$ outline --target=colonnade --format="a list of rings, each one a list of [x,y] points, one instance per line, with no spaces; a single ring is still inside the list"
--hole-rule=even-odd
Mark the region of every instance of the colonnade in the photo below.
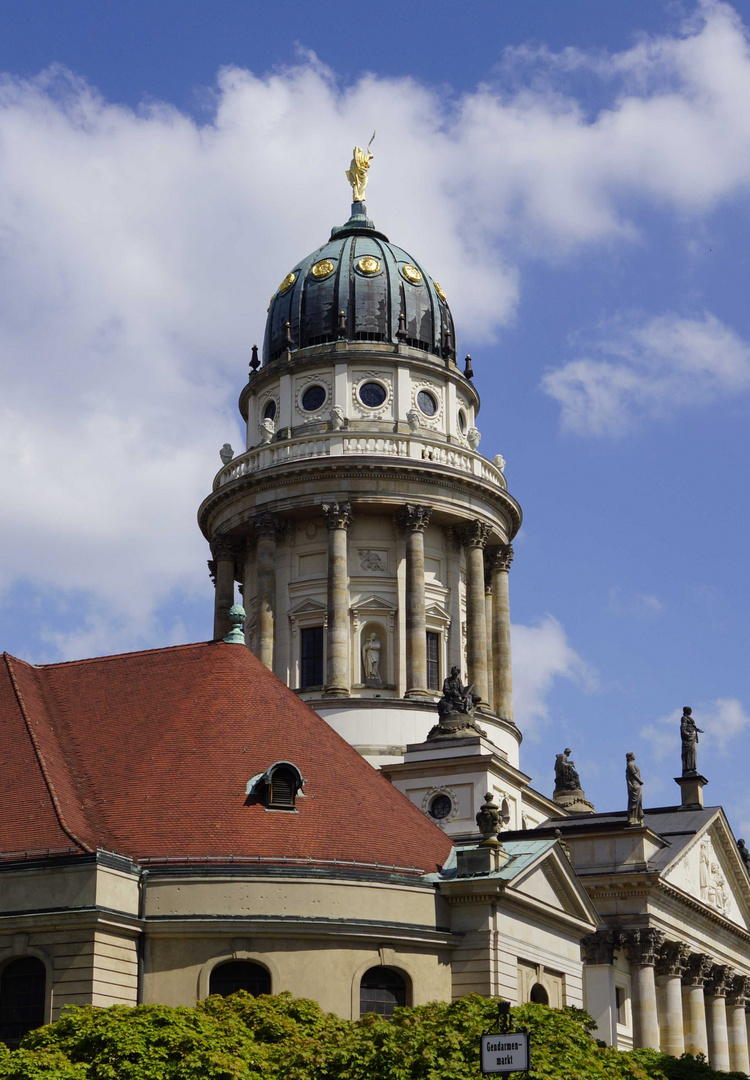
[[[492,527],[476,518],[448,531],[447,542],[466,551],[466,627],[468,679],[483,704],[505,719],[513,720],[508,579],[513,553],[510,545],[488,547]],[[250,563],[254,563],[258,607],[256,623],[256,653],[264,665],[273,670],[276,581],[276,549],[287,523],[266,511],[253,518],[251,536],[245,541],[219,535],[213,538],[211,571],[215,582],[214,639],[222,639],[229,630],[227,613],[234,600],[234,580],[239,567],[244,566],[244,581],[249,579]],[[353,516],[350,502],[334,502],[321,505],[328,535],[327,625],[326,630],[326,696],[341,697],[350,693],[349,658],[349,611],[348,532]],[[405,543],[405,607],[403,624],[406,668],[405,698],[427,697],[427,670],[424,536],[433,508],[417,503],[404,505],[394,517]],[[448,669],[461,658],[448,656]]]
[[[666,940],[661,930],[646,927],[623,932],[607,929],[599,930],[582,942],[586,965],[613,965],[615,949],[624,948],[630,962],[632,1001],[633,1043],[635,1048],[652,1048],[678,1057],[683,1053],[704,1054],[715,1070],[749,1072],[748,1031],[750,1024],[750,977],[737,973],[729,966],[715,962],[708,954],[692,951],[688,943]]]

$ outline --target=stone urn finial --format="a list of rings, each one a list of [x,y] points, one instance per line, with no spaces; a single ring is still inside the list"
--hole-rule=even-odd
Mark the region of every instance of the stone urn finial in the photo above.
[[[227,636],[223,638],[224,642],[230,644],[245,644],[245,637],[242,629],[246,616],[243,606],[236,604],[229,609],[228,616],[228,620],[231,625],[231,629]]]
[[[476,822],[482,837],[482,844],[499,844],[497,837],[502,828],[502,821],[500,811],[493,798],[492,793],[488,792],[485,796],[484,804],[476,816]]]
[[[275,426],[274,421],[269,418],[265,418],[261,423],[261,442],[265,444],[270,443],[275,433]]]
[[[229,443],[224,443],[219,452],[222,463],[225,465],[229,464],[233,460],[234,454],[233,449]]]

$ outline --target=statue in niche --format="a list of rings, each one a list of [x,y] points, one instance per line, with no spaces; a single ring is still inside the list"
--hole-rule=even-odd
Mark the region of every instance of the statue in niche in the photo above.
[[[382,686],[382,679],[380,675],[379,668],[381,648],[381,643],[375,632],[372,632],[369,637],[365,641],[362,647],[362,655],[365,685],[370,686]]]
[[[628,826],[638,826],[643,824],[644,818],[642,803],[642,791],[643,783],[639,769],[635,762],[635,756],[634,752],[627,752],[626,757],[626,780],[628,796]]]
[[[566,748],[563,753],[556,756],[555,763],[555,791],[569,791],[580,790],[581,786],[579,774],[575,767],[574,763],[567,757],[571,752],[571,748]]]
[[[697,773],[697,755],[698,733],[704,733],[702,729],[698,729],[692,715],[692,709],[684,706],[680,726],[682,746],[682,776]]]

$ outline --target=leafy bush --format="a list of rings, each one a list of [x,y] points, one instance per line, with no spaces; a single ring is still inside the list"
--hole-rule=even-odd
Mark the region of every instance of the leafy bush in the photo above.
[[[27,1034],[21,1049],[11,1053],[0,1044],[0,1080],[311,1080],[480,1080],[479,1035],[495,1026],[497,1003],[474,994],[452,1002],[398,1009],[390,1022],[370,1013],[354,1023],[323,1012],[315,1002],[286,995],[257,997],[241,992],[229,998],[212,997],[192,1008],[151,1005],[68,1009],[57,1023]],[[598,1044],[592,1036],[594,1023],[583,1011],[530,1004],[512,1010],[515,1023],[530,1029],[532,1040],[532,1080],[716,1080],[743,1079],[743,1074],[716,1073],[702,1060],[685,1055],[680,1060],[651,1051],[624,1053]]]

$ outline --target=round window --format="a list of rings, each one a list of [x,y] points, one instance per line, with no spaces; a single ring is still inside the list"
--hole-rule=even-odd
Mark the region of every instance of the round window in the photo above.
[[[451,798],[445,794],[438,794],[432,801],[429,808],[429,815],[438,820],[445,819],[451,813],[453,806]]]
[[[437,413],[438,407],[436,398],[429,391],[421,390],[417,396],[417,404],[420,410],[427,416],[433,416]]]
[[[324,387],[320,385],[314,385],[307,388],[304,392],[301,399],[302,410],[309,412],[314,412],[321,408],[326,399],[326,391]]]
[[[370,408],[377,408],[381,406],[385,400],[387,395],[386,389],[379,383],[375,382],[365,382],[359,389],[359,397],[362,404]]]
[[[458,414],[458,426],[461,434],[465,434],[466,432],[467,425],[465,412],[461,409],[459,409]]]
[[[263,419],[267,419],[272,421],[275,420],[277,408],[275,400],[269,400],[266,405],[263,412]]]

